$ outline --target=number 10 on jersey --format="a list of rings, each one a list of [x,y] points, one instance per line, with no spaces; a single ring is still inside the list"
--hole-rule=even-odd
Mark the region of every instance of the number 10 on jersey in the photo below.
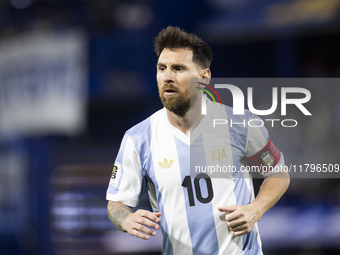
[[[199,174],[195,177],[193,183],[194,181],[195,192],[197,200],[202,203],[208,203],[212,200],[214,195],[212,185],[212,183],[210,177],[206,174],[202,173],[200,174]],[[188,197],[190,206],[195,206],[195,202],[194,198],[192,181],[190,177],[190,175],[186,176],[183,181],[182,184],[183,187],[187,188]],[[200,179],[204,179],[207,186],[208,195],[204,198],[202,195],[200,183]]]

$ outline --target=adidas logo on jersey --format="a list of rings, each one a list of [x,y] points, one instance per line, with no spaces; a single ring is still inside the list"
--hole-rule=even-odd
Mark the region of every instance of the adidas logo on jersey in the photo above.
[[[172,166],[173,162],[173,161],[172,159],[169,163],[168,161],[165,157],[164,162],[165,163],[158,162],[160,166],[164,169],[169,168]]]

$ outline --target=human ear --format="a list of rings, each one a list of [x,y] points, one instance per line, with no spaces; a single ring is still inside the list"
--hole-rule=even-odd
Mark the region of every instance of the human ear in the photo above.
[[[200,77],[202,78],[202,83],[208,84],[210,83],[211,73],[210,69],[208,68],[204,69],[202,69],[200,73]]]

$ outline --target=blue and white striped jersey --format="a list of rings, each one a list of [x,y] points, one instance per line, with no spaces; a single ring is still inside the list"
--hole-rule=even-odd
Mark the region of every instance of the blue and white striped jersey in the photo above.
[[[161,227],[163,235],[163,249],[165,255],[178,254],[182,255],[221,254],[235,255],[242,254],[262,254],[260,238],[257,223],[248,235],[233,238],[233,232],[229,230],[223,214],[216,208],[224,206],[238,204],[245,205],[254,200],[254,193],[250,176],[246,173],[237,172],[223,178],[213,178],[203,171],[194,175],[194,171],[200,167],[209,165],[234,166],[239,170],[242,166],[240,162],[241,158],[252,158],[271,144],[268,133],[265,127],[248,127],[248,125],[221,125],[215,129],[211,129],[214,118],[224,118],[229,122],[240,123],[259,118],[248,111],[242,116],[236,116],[232,114],[232,108],[225,106],[215,106],[209,99],[207,106],[208,111],[195,130],[191,134],[190,138],[176,128],[168,121],[165,108],[161,109],[145,120],[127,131],[122,141],[108,189],[106,199],[113,201],[120,201],[129,206],[136,207],[143,192],[148,191],[150,200],[153,210],[162,212]],[[283,155],[276,151],[275,165],[284,165]]]

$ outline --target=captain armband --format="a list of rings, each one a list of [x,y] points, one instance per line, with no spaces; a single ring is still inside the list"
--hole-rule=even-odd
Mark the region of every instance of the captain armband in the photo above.
[[[248,157],[245,158],[249,165],[252,166],[258,167],[260,173],[265,173],[271,170],[272,172],[275,167],[280,161],[281,157],[281,153],[276,147],[269,137],[269,140],[265,147],[260,150],[259,152],[252,156]]]

